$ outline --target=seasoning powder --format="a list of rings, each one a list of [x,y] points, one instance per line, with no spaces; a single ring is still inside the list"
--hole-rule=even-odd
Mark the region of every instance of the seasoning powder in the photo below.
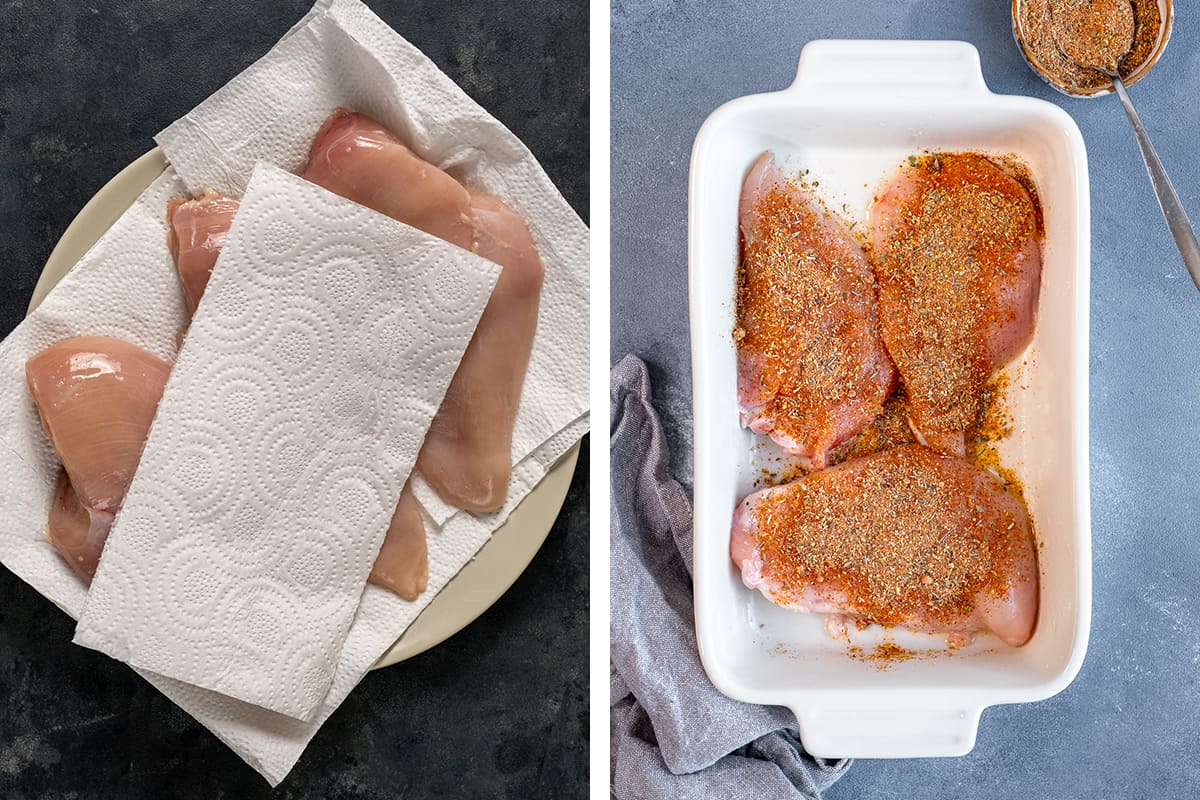
[[[1018,23],[1022,46],[1050,80],[1066,91],[1077,94],[1090,94],[1111,86],[1108,76],[1087,67],[1114,60],[1119,74],[1125,79],[1143,65],[1151,55],[1158,41],[1162,20],[1157,0],[1025,0],[1021,7]],[[1129,24],[1133,26],[1132,47],[1121,44],[1129,37]]]

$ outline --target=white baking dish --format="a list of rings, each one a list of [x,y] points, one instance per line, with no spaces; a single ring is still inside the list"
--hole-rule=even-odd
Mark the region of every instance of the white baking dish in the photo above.
[[[1087,437],[1089,202],[1086,155],[1079,129],[1063,110],[1037,99],[994,95],[987,90],[974,46],[957,42],[818,41],[804,47],[795,84],[781,92],[744,97],[723,105],[704,122],[693,148],[689,202],[689,254],[695,436],[695,614],[702,661],[716,688],[739,701],[787,706],[796,714],[804,747],[817,756],[894,757],[962,755],[973,749],[980,712],[989,705],[1043,700],[1068,686],[1084,659],[1090,624],[1091,567]],[[736,394],[736,353],[733,341],[735,272],[738,254],[737,208],[741,181],[753,159],[766,148],[780,154],[785,171],[809,168],[830,205],[864,221],[874,190],[903,158],[927,148],[1015,154],[1029,166],[1043,202],[1046,232],[1039,323],[1009,399],[1016,431],[1003,445],[1003,460],[1021,476],[1040,540],[1041,604],[1035,635],[1025,647],[1011,648],[985,635],[961,652],[895,663],[886,669],[849,658],[846,644],[827,637],[819,618],[782,610],[743,586],[728,554],[731,515],[737,501],[752,489],[761,456],[756,437],[739,427]],[[896,633],[898,644],[920,647],[920,637]],[[881,635],[874,630],[855,636],[869,644]]]

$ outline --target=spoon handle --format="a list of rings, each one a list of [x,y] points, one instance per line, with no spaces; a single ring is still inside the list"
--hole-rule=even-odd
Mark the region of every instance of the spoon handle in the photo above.
[[[1114,87],[1133,126],[1151,182],[1166,221],[1185,264],[1196,286],[1200,290],[1200,247],[1187,215],[1155,150],[1137,114],[1121,79],[1115,75],[1110,75]]]

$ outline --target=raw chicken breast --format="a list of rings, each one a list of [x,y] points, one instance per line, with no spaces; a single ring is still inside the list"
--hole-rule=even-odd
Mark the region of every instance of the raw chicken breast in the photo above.
[[[64,466],[49,519],[48,532],[52,543],[84,581],[91,583],[110,526],[136,469],[147,434],[170,371],[168,364],[130,343],[107,337],[77,337],[54,344],[26,362],[27,382],[43,426]]]
[[[55,548],[85,583],[90,585],[115,516],[112,512],[86,506],[74,491],[66,471],[62,469],[57,482],[55,499],[51,507],[47,528],[49,538]]]
[[[201,195],[193,199],[173,196],[168,203],[167,216],[170,227],[168,242],[184,290],[189,312],[194,313],[206,286],[239,205],[238,199],[219,194],[211,189],[205,189]]]
[[[770,437],[818,470],[826,465],[829,451],[867,426],[879,413],[895,382],[895,372],[880,337],[874,275],[860,246],[842,220],[826,210],[809,188],[785,179],[769,153],[762,154],[744,180],[740,205],[741,261],[737,293],[738,393],[743,426]]]
[[[1004,490],[996,477],[964,461],[913,443],[845,462],[792,483],[755,492],[742,501],[734,515],[730,553],[747,587],[759,590],[774,603],[796,610],[949,635],[952,644],[966,644],[974,631],[989,630],[1008,645],[1023,646],[1032,635],[1038,611],[1038,570],[1032,523],[1021,501]]]
[[[428,581],[428,559],[426,534],[419,504],[407,483],[403,490],[385,536],[383,544],[370,572],[369,581],[379,586],[389,589],[405,600],[415,600],[426,588]]]
[[[450,505],[474,511],[493,511],[503,504],[511,471],[511,435],[535,331],[543,266],[524,219],[497,198],[465,188],[445,173],[420,158],[389,131],[365,115],[337,109],[317,134],[303,176],[327,189],[487,258],[504,268],[426,440],[416,468]]]
[[[536,328],[543,273],[542,263],[524,219],[496,197],[471,190],[471,213],[478,255],[504,267],[462,361],[431,424],[417,462],[417,469],[448,503],[470,510],[487,511],[498,509],[504,502],[511,471],[512,434]]]
[[[979,415],[983,388],[994,373],[1026,348],[1033,335],[1041,274],[1041,214],[1036,200],[1021,181],[982,154],[962,153],[912,158],[877,199],[872,211],[874,265],[879,285],[879,310],[882,335],[909,396],[909,421],[920,442],[959,456],[965,455],[964,433]]]
[[[473,249],[475,235],[470,218],[470,197],[468,191],[452,177],[419,157],[394,134],[366,115],[337,108],[316,134],[302,177],[346,198],[466,249]]]

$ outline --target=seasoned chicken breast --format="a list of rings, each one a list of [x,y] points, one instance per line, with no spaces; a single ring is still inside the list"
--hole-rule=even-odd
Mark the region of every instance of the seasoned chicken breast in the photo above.
[[[1041,214],[1035,198],[1017,178],[982,154],[968,153],[913,157],[879,195],[872,211],[873,263],[879,284],[879,312],[882,336],[908,394],[909,422],[919,440],[937,449],[960,456],[965,454],[964,433],[979,413],[983,389],[994,373],[1026,348],[1033,335],[1041,276]]]
[[[829,212],[809,189],[784,177],[769,152],[761,155],[744,180],[740,206],[741,256],[737,293],[738,396],[743,426],[770,437],[815,468],[824,468],[830,450],[865,428],[879,413],[895,382],[895,372],[880,337],[874,276],[861,247],[842,219]]]
[[[747,587],[759,590],[774,603],[800,611],[948,635],[953,643],[964,644],[975,631],[990,630],[1008,645],[1021,646],[1031,638],[1038,611],[1038,566],[1032,524],[1021,500],[1006,492],[995,476],[969,463],[916,444],[907,444],[843,463],[788,484],[757,491],[740,502],[733,519],[730,554]]]

